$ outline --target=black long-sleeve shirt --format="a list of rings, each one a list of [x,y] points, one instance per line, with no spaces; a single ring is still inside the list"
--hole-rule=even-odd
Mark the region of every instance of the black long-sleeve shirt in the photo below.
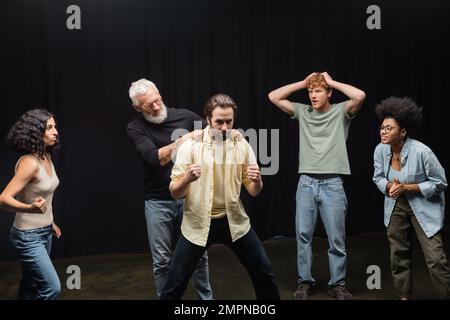
[[[186,109],[171,108],[167,108],[167,118],[162,123],[158,124],[151,123],[145,119],[141,114],[127,124],[127,132],[128,136],[133,143],[139,156],[145,165],[144,186],[144,199],[172,200],[169,189],[170,178],[173,162],[170,161],[165,165],[161,167],[158,155],[158,149],[170,144],[181,135],[179,134],[172,140],[172,133],[177,129],[184,129],[191,132],[194,128],[194,121],[202,121],[202,127],[196,127],[195,129],[200,129],[206,127],[206,122],[198,115]]]

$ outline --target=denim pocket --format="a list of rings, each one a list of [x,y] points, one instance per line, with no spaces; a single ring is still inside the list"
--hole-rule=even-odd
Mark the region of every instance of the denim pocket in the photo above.
[[[16,228],[14,226],[11,228],[10,235],[12,240],[19,241],[26,241],[28,237],[28,232],[25,230],[20,230]]]
[[[17,229],[13,226],[10,231],[10,240],[14,249],[16,253],[16,254],[27,247],[28,239],[28,234],[24,231]]]
[[[298,182],[297,187],[297,194],[300,191],[305,192],[309,192],[312,188],[311,183],[307,180],[301,176]]]
[[[344,192],[343,183],[341,182],[334,182],[336,183],[331,183],[327,185],[327,189],[330,191],[335,192],[340,192],[338,193]]]
[[[308,185],[300,185],[299,188],[301,191],[305,192],[309,192],[313,189]]]

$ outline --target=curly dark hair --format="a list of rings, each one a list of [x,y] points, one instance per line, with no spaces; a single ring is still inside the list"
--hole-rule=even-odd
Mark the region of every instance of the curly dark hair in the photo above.
[[[397,121],[401,128],[405,128],[407,131],[413,129],[417,129],[421,122],[422,118],[422,108],[419,108],[415,102],[411,98],[407,97],[401,98],[392,96],[387,98],[380,103],[375,107],[375,112],[380,122],[387,118],[392,118]]]
[[[43,158],[45,153],[50,153],[51,155],[55,155],[59,145],[59,138],[53,146],[50,146],[45,149],[44,142],[44,137],[47,126],[47,122],[50,118],[54,117],[52,113],[44,109],[34,109],[24,113],[8,132],[6,139],[6,144],[13,150],[25,154],[37,154],[38,158]]]

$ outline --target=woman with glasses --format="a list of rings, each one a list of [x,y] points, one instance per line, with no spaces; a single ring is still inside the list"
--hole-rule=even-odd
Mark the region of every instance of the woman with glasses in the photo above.
[[[387,227],[387,235],[390,247],[391,257],[391,270],[395,287],[399,293],[400,299],[405,300],[411,299],[412,287],[412,276],[411,272],[412,258],[412,236],[414,232],[420,243],[433,284],[438,294],[441,299],[450,299],[450,271],[443,247],[441,231],[444,220],[445,200],[444,191],[447,187],[445,173],[443,168],[430,148],[418,141],[409,137],[410,131],[420,123],[422,109],[418,107],[412,99],[391,97],[386,99],[376,106],[375,111],[381,123],[380,130],[381,143],[377,146],[374,152],[374,173],[373,180],[381,192],[385,195],[384,208],[384,222]]]
[[[10,147],[23,155],[17,162],[15,169],[15,175],[0,195],[0,208],[15,213],[15,219],[10,233],[10,237],[16,255],[22,266],[22,277],[17,298],[21,300],[56,299],[59,295],[61,288],[60,281],[49,256],[52,242],[52,231],[58,239],[62,235],[60,230],[53,221],[52,202],[53,194],[59,183],[51,158],[58,144],[58,133],[53,115],[44,109],[37,109],[25,112],[9,131],[6,141]]]

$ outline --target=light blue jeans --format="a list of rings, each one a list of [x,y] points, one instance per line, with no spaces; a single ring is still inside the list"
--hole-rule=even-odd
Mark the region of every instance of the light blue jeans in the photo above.
[[[10,238],[16,255],[22,266],[22,277],[19,288],[18,295],[18,300],[38,300],[36,299],[49,300],[55,299],[60,295],[61,289],[61,285],[56,271],[50,259],[50,255],[52,240],[52,225],[40,228],[27,230],[20,230],[12,226],[10,233]]]
[[[341,177],[336,177],[320,180],[316,179],[302,173],[299,180],[296,196],[296,229],[297,251],[298,279],[299,283],[307,283],[314,284],[315,282],[311,272],[313,260],[312,247],[312,241],[318,214],[319,212],[328,237],[329,247],[328,253],[329,261],[330,275],[329,286],[344,285],[346,276],[345,221],[347,209],[347,201]]]
[[[153,263],[153,271],[158,298],[159,298],[167,279],[169,273],[171,258],[181,232],[181,225],[184,202],[183,200],[160,200],[150,199],[145,201],[145,215],[146,219],[148,236]],[[204,300],[213,300],[213,295],[209,280],[208,257],[206,251],[200,259],[196,268],[192,276],[193,283],[199,299]]]

